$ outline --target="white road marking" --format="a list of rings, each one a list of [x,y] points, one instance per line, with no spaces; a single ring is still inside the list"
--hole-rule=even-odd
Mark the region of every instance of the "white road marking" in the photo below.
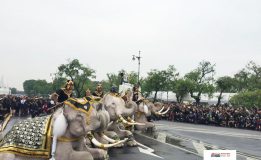
[[[139,151],[142,153],[150,155],[161,159],[165,159],[164,158],[159,156],[155,154],[150,152],[149,150],[141,148],[142,147],[138,147]]]
[[[157,140],[161,141],[162,142],[166,142],[166,134],[162,132],[159,132],[158,135]]]
[[[217,135],[226,136],[238,137],[242,138],[255,139],[261,140],[261,137],[258,135],[245,134],[241,133],[226,132],[224,131],[211,131],[206,129],[202,129],[190,127],[172,127],[174,126],[170,127],[175,130],[179,130],[183,131],[194,132],[202,133],[213,134]]]
[[[200,143],[192,141],[192,143],[194,147],[198,153],[199,155],[203,157],[204,153],[204,149],[205,150],[207,149],[205,148],[203,143]]]
[[[253,158],[247,157],[246,160],[257,160],[259,159],[255,159]]]
[[[199,128],[183,126],[175,126],[168,124],[156,124],[157,128],[159,128],[166,132],[166,127],[171,129],[183,131],[188,132],[195,132],[208,134],[212,134],[224,136],[228,136],[235,137],[244,138],[261,140],[261,139],[260,135],[253,134],[249,133],[238,133],[232,130],[230,131],[232,132],[226,131],[217,131],[210,128],[209,129],[205,128]],[[204,149],[205,147],[203,142],[199,142],[201,143],[200,145],[197,141],[187,138],[186,138],[183,140],[190,141],[194,144],[193,145],[198,153],[193,153],[201,156],[202,156],[202,153],[200,152],[204,151]],[[260,158],[248,157],[247,155],[243,155],[239,154],[238,156],[245,157],[246,159],[247,160],[257,160]],[[209,146],[213,149],[223,149],[219,147],[214,145],[206,144],[205,145]],[[173,147],[178,148],[182,150],[186,150],[185,149],[175,146]],[[182,139],[184,138],[178,137]],[[164,140],[163,144],[165,142]],[[160,130],[159,132],[161,132]],[[165,132],[164,134],[166,134]],[[168,144],[167,142],[166,144]]]
[[[150,148],[151,147],[145,146],[145,145],[140,143],[136,141],[137,144],[142,147],[145,148],[150,152],[154,152],[154,149]]]

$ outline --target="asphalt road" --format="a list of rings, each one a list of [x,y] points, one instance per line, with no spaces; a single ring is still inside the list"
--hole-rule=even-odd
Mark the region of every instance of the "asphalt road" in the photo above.
[[[189,150],[194,151],[202,155],[203,150],[210,149],[222,149],[237,150],[238,159],[248,159],[246,160],[255,159],[261,159],[261,131],[256,131],[240,129],[211,126],[183,123],[164,121],[157,121],[156,124],[157,129],[160,133],[158,139],[162,141],[166,141],[169,142],[173,141],[173,144]]]
[[[140,146],[134,147],[125,147],[121,149],[117,148],[114,148],[109,151],[110,159],[111,160],[202,160],[203,158],[196,154],[187,150],[183,150],[175,147],[166,143],[158,142],[160,141],[145,136],[140,134],[135,134],[135,137],[137,141],[147,146],[147,147]],[[150,150],[154,150],[154,152],[150,152]]]

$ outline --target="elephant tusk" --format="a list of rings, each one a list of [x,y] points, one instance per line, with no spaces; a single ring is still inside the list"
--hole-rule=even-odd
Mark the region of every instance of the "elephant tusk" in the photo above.
[[[131,121],[131,122],[126,121],[121,115],[119,116],[121,121],[125,124],[130,125],[146,125],[143,123],[139,123],[132,120]]]
[[[109,128],[113,123],[113,121],[112,121],[108,124],[107,128]]]
[[[157,112],[154,113],[157,115],[163,115],[161,113]]]
[[[110,138],[104,134],[102,132],[102,138],[111,143],[114,143],[119,142],[115,140]]]
[[[135,122],[131,123],[133,122],[129,122],[126,124],[131,125],[147,125],[145,123],[141,123]]]
[[[158,112],[159,113],[161,113],[164,109],[164,104],[162,107]]]
[[[161,113],[163,115],[167,113],[170,109],[170,107],[167,107],[169,108],[165,111]]]
[[[123,115],[119,115],[120,120],[125,124],[128,124],[128,121],[125,120],[122,116]]]
[[[97,140],[95,139],[93,135],[92,134],[91,138],[89,137],[92,143],[96,146],[100,148],[108,148],[113,147],[122,143],[126,142],[127,140],[127,138],[123,140],[121,140],[112,144],[105,144],[101,143]]]
[[[133,120],[129,117],[127,118],[128,122],[134,123],[136,121]]]

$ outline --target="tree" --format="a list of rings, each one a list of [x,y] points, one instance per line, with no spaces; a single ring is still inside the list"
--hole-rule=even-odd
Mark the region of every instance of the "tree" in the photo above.
[[[206,93],[210,95],[212,95],[214,91],[214,87],[212,83],[210,83],[214,80],[213,76],[215,72],[215,68],[214,70],[215,65],[212,65],[210,62],[206,61],[202,61],[196,69],[190,72],[185,75],[185,79],[190,80],[192,85],[189,89],[190,96],[195,99],[197,106],[200,102],[202,93]]]
[[[192,83],[194,83],[190,80],[181,78],[182,79],[179,79],[175,81],[174,80],[171,87],[173,92],[177,94],[176,95],[177,102],[181,103],[186,95],[189,93],[191,87],[192,89],[193,85]]]
[[[261,67],[252,61],[250,61],[246,66],[246,67],[241,70],[236,74],[235,73],[234,77],[236,81],[236,87],[237,91],[241,92],[242,91],[253,91],[257,89],[261,89]]]
[[[249,74],[246,69],[242,69],[242,70],[235,74],[234,77],[236,85],[236,89],[238,92],[247,90],[249,87],[248,88],[249,84]]]
[[[255,107],[261,109],[261,90],[259,89],[260,90],[251,91],[247,91],[239,93],[235,95],[231,98],[229,102],[234,106],[239,106],[244,107],[251,108]]]
[[[11,94],[17,94],[17,89],[15,88],[10,88],[11,92]]]
[[[56,76],[53,81],[52,84],[52,90],[53,92],[61,88],[65,87],[65,82],[66,84],[67,79],[63,77]]]
[[[164,72],[164,75],[166,79],[166,84],[164,90],[165,91],[167,92],[167,102],[168,100],[168,94],[171,89],[172,84],[176,82],[176,79],[179,74],[179,73],[176,72],[176,67],[175,69],[174,65],[170,65],[167,70],[162,71]]]
[[[218,97],[218,101],[216,105],[217,106],[221,105],[220,104],[220,100],[221,102],[223,92],[231,92],[233,87],[235,83],[233,82],[235,82],[234,79],[228,76],[223,76],[225,77],[220,77],[216,82],[216,88],[220,93]]]
[[[138,82],[138,74],[136,72],[132,71],[133,72],[127,73],[128,77],[128,82],[132,84],[137,84]],[[141,77],[140,80],[141,82]]]
[[[251,61],[247,64],[246,68],[248,69],[249,75],[249,88],[247,89],[252,90],[261,89],[261,66],[258,65],[252,61]]]
[[[155,102],[157,98],[157,94],[159,91],[163,91],[170,90],[170,81],[173,81],[177,78],[174,76],[178,75],[175,73],[176,71],[177,70],[173,67],[175,66],[169,66],[167,70],[157,70],[155,69],[148,73],[148,76],[144,79],[143,86],[143,92],[147,95],[151,94],[154,90],[155,92],[153,100]]]
[[[51,83],[47,83],[47,81],[45,80],[26,80],[25,82],[24,80],[23,86],[25,93],[29,96],[47,96],[51,93],[52,89],[52,85]]]
[[[109,73],[107,75],[109,87],[111,88],[113,86],[117,86],[117,88],[120,84],[121,78],[119,75],[120,74]]]
[[[87,67],[80,63],[78,59],[74,59],[71,61],[69,60],[67,64],[63,64],[58,67],[58,72],[57,74],[61,77],[68,78],[66,79],[71,79],[74,83],[74,88],[76,92],[76,96],[79,97],[86,95],[85,94],[84,85],[89,82],[90,82],[90,78],[95,78],[95,71],[92,69]]]
[[[123,77],[121,76],[127,76],[127,79],[128,83],[133,84],[137,84],[138,81],[137,78],[138,77],[136,72],[133,72],[133,71],[129,73],[122,69],[122,70],[119,71],[118,74],[112,73],[108,73],[107,76],[108,79],[104,81],[103,80],[104,85],[104,89],[109,91],[112,86],[114,86],[118,87],[121,83]],[[142,82],[142,79],[140,79],[140,82]]]

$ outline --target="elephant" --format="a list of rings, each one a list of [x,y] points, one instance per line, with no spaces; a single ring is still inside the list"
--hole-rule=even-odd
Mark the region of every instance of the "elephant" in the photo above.
[[[128,138],[127,145],[130,146],[136,146],[137,144],[135,140],[131,131],[121,128],[121,123],[129,125],[145,125],[143,124],[134,122],[130,122],[127,120],[123,118],[125,117],[129,117],[133,115],[137,110],[137,104],[134,102],[130,100],[125,102],[121,97],[113,93],[109,93],[105,94],[102,100],[103,105],[104,103],[105,108],[108,112],[110,116],[112,123],[108,129],[108,131],[112,131],[116,132],[120,139],[127,137]],[[109,137],[113,137],[115,135],[108,135]]]
[[[103,104],[98,102],[98,106],[96,101],[100,99],[96,99],[90,96],[87,96],[86,99],[88,99],[93,105],[101,122],[99,127],[94,131],[93,130],[93,135],[88,135],[88,137],[95,137],[99,142],[98,143],[94,141],[92,142],[90,138],[87,139],[86,141],[87,147],[88,145],[87,149],[92,155],[95,159],[108,159],[107,148],[113,147],[121,144],[125,142],[128,139],[125,139],[121,141],[116,141],[106,136],[105,132],[110,122],[110,118],[109,114],[105,109]],[[99,147],[97,148],[92,148],[92,144],[90,144],[93,143],[95,147]],[[110,143],[112,144],[107,144]]]
[[[134,120],[137,122],[146,124],[142,126],[140,125],[141,126],[136,126],[134,127],[138,130],[144,131],[148,128],[155,128],[155,124],[153,122],[149,122],[147,119],[147,117],[151,116],[151,115],[153,111],[151,110],[155,107],[153,103],[149,102],[150,101],[143,99],[145,100],[141,100],[137,102],[138,108],[137,112],[135,112]]]
[[[170,108],[169,106],[165,106],[165,105],[159,102],[155,102],[155,103],[150,102],[151,110],[152,115],[158,116],[162,116],[166,114],[167,114],[170,109]]]
[[[90,141],[95,143],[99,145],[103,145],[94,138],[92,133],[100,128],[102,123],[100,115],[97,111],[96,107],[100,106],[100,104],[95,104],[91,105],[86,98],[74,99],[76,98],[69,98],[66,102],[65,100],[63,107],[57,109],[53,115],[41,117],[37,117],[32,119],[27,119],[16,124],[13,127],[4,137],[0,142],[0,159],[9,160],[43,160],[48,158],[52,155],[51,159],[62,160],[94,160],[91,154],[88,150],[86,146],[86,140],[85,136],[89,134]],[[33,147],[46,146],[46,148],[34,149],[28,149],[33,142]],[[19,150],[13,149],[15,144],[21,148],[23,148]],[[28,140],[24,144],[20,144],[26,140],[26,134],[31,136],[27,136]],[[48,137],[37,137],[44,134]],[[35,128],[38,124],[41,128],[35,129]],[[51,136],[54,137],[52,142]],[[45,140],[40,142],[39,139]],[[21,127],[22,131],[18,130]]]
[[[139,125],[135,126],[135,130],[136,129],[151,136],[155,138],[157,138],[158,133],[157,133],[155,125],[152,121],[148,121],[148,117],[152,116],[152,114],[156,115],[157,116],[161,116],[165,114],[169,111],[169,107],[166,111],[163,112],[163,111],[165,107],[160,103],[153,103],[148,100],[144,99],[142,99],[137,102],[138,107],[138,111],[136,112],[135,113],[134,119],[135,121],[140,123],[144,123],[146,125]]]

